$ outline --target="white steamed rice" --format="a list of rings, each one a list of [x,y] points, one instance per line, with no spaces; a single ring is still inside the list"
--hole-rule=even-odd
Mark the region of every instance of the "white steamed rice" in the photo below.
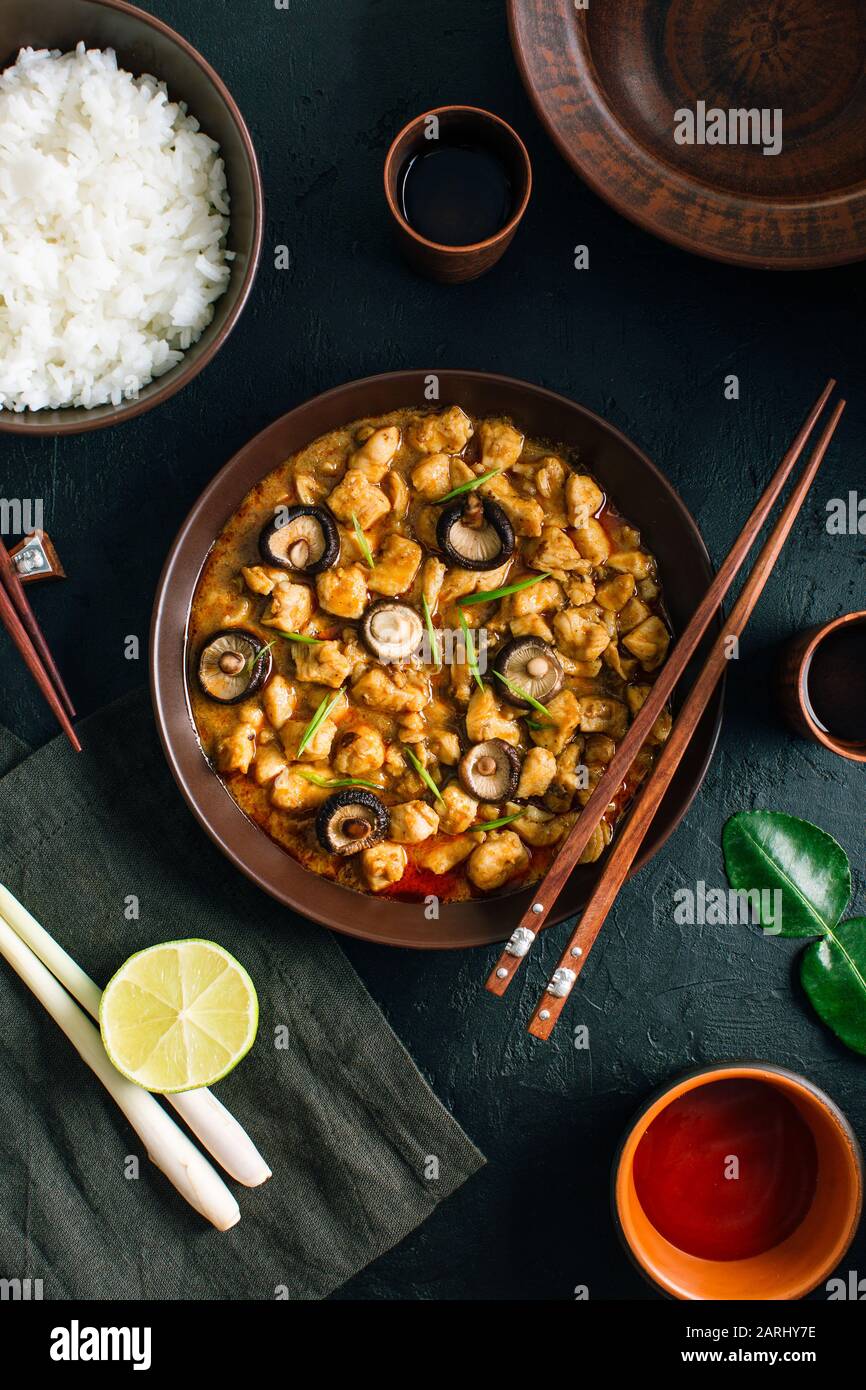
[[[202,132],[183,104],[169,103],[164,85],[149,75],[136,77],[118,68],[114,51],[86,51],[82,42],[72,54],[22,49],[15,65],[0,75],[0,408],[14,411],[119,403],[137,395],[141,387],[173,368],[212,320],[214,303],[227,288],[232,254],[225,249],[230,201],[218,145]]]

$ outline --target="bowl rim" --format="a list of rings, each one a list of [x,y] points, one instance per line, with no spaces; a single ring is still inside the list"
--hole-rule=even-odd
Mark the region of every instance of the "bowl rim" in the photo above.
[[[840,1107],[817,1083],[781,1064],[752,1059],[733,1059],[703,1064],[690,1068],[654,1089],[631,1117],[617,1145],[612,1162],[609,1189],[612,1220],[621,1244],[632,1265],[652,1288],[669,1299],[682,1299],[682,1295],[654,1275],[641,1259],[629,1240],[620,1211],[619,1190],[626,1147],[651,1111],[659,1113],[680,1096],[702,1085],[730,1075],[764,1080],[777,1077],[821,1107],[835,1124],[848,1147],[858,1190],[857,1208],[843,1237],[838,1255],[831,1263],[821,1267],[813,1282],[798,1288],[794,1294],[785,1297],[800,1299],[813,1292],[843,1259],[855,1237],[863,1210],[866,1170],[862,1148],[852,1125]]]
[[[400,129],[390,144],[385,160],[383,173],[385,194],[390,213],[403,231],[424,249],[457,257],[494,248],[512,237],[525,213],[531,197],[533,185],[532,165],[525,143],[511,124],[490,109],[470,105],[452,104],[432,108],[418,114]],[[430,116],[450,115],[454,113],[464,113],[474,117],[480,117],[479,126],[488,121],[500,126],[515,146],[523,164],[525,175],[525,188],[518,205],[506,224],[491,236],[479,242],[454,245],[435,242],[416,230],[403,216],[394,192],[400,171],[395,169],[397,149],[404,138]]]
[[[253,187],[253,233],[246,270],[234,305],[211,342],[193,361],[180,363],[162,378],[162,384],[145,399],[134,400],[117,407],[115,414],[93,419],[85,407],[59,407],[57,411],[76,410],[81,415],[59,423],[40,423],[37,418],[42,412],[10,412],[0,409],[0,433],[42,437],[60,437],[116,426],[145,413],[162,404],[181,390],[205,369],[225,343],[236,325],[249,299],[259,267],[264,235],[264,187],[259,163],[250,132],[238,104],[217,72],[198,50],[172,26],[125,0],[86,0],[86,2],[126,14],[141,21],[175,43],[202,71],[221,97],[240,136],[247,159]]]
[[[386,945],[425,950],[442,950],[486,946],[505,939],[532,895],[531,885],[503,897],[442,905],[442,913],[460,922],[459,939],[446,939],[438,918],[429,934],[415,924],[410,936],[398,930],[395,919],[407,904],[394,900],[395,913],[372,934],[362,912],[353,920],[352,903],[376,904],[376,898],[355,892],[304,869],[243,813],[204,757],[189,710],[185,673],[189,612],[202,569],[219,533],[255,482],[249,480],[227,512],[221,500],[222,489],[244,468],[251,451],[259,452],[282,433],[289,418],[319,411],[361,391],[403,387],[401,406],[422,398],[429,368],[384,373],[345,382],[298,404],[255,435],[220,468],[192,506],[170,547],[155,593],[149,644],[150,687],[156,725],[169,768],[194,817],[221,851],[248,878],[284,906],[344,934]],[[692,538],[709,580],[713,568],[697,524],[673,486],[637,445],[599,415],[567,397],[526,381],[495,373],[438,368],[444,398],[450,395],[452,379],[482,387],[492,385],[518,397],[525,392],[582,417],[643,465]],[[647,837],[628,877],[632,877],[660,850],[682,821],[704,781],[718,743],[722,722],[726,680],[722,679],[710,708],[712,723],[700,761],[683,792],[681,803],[652,844]],[[576,908],[563,906],[563,894],[544,926],[555,926],[573,914]],[[238,849],[238,841],[248,841],[251,858],[271,860],[273,871],[270,875]],[[292,892],[292,872],[301,876],[301,888]],[[255,475],[261,479],[279,463],[271,463]],[[207,541],[202,549],[196,531],[206,529]],[[329,430],[356,417],[345,413]],[[509,909],[496,913],[489,906],[506,903]],[[183,614],[178,613],[176,592],[183,597]],[[303,892],[309,881],[317,886],[315,894]],[[710,626],[709,634],[721,629],[719,618]],[[217,504],[217,517],[202,523]],[[325,431],[317,427],[309,440]]]
[[[709,208],[755,209],[767,220],[783,211],[809,210],[820,204],[842,208],[866,201],[866,186],[839,189],[815,198],[782,197],[775,199],[721,190],[663,162],[626,129],[597,80],[591,62],[581,62],[564,43],[562,57],[575,83],[587,87],[581,106],[581,141],[571,141],[560,128],[548,105],[549,86],[541,86],[533,69],[532,13],[517,0],[507,0],[508,24],[512,48],[522,81],[544,130],[563,158],[593,192],[620,215],[652,235],[690,253],[722,263],[748,269],[790,271],[833,268],[866,260],[866,244],[843,251],[828,249],[819,253],[772,255],[752,250],[744,239],[736,246],[718,247],[679,227],[672,218],[662,222],[653,215],[651,198],[646,204],[630,201],[623,189],[597,175],[600,153],[606,153],[620,165],[627,160],[635,161],[656,189],[666,187],[675,190],[685,205],[692,206],[697,197]],[[565,0],[536,0],[536,9],[549,2],[557,8],[564,27],[573,17],[585,29],[587,11],[573,11]]]
[[[818,649],[831,634],[850,624],[860,625],[866,623],[866,609],[841,615],[809,630],[811,635],[800,656],[797,673],[796,693],[800,712],[809,729],[814,740],[836,755],[858,764],[866,763],[866,745],[848,742],[837,738],[821,727],[814,716],[808,696],[808,677],[813,659]]]

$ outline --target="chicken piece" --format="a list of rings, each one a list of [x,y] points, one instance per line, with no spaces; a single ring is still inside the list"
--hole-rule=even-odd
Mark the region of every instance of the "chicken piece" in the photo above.
[[[441,414],[422,416],[409,429],[409,443],[421,453],[442,453],[455,454],[461,452],[474,432],[471,420],[458,406],[452,406]]]
[[[471,696],[466,715],[466,727],[468,736],[473,743],[482,742],[495,737],[515,746],[520,742],[520,731],[516,722],[503,714],[500,703],[492,689],[486,687],[482,689],[476,689]]]
[[[370,891],[376,893],[384,891],[401,880],[407,867],[408,857],[402,845],[385,840],[362,851],[359,857],[362,871]]]
[[[605,821],[601,821],[596,828],[585,849],[577,862],[582,865],[596,862],[612,839],[612,827]]]
[[[253,778],[258,785],[263,786],[268,784],[287,768],[286,760],[279,749],[272,745],[263,747],[259,746],[256,752],[252,765]]]
[[[282,631],[298,633],[311,618],[314,607],[312,591],[307,585],[284,581],[274,588],[269,605],[262,619],[263,626],[277,628]]]
[[[459,644],[452,642],[452,659],[447,662],[450,672],[451,687],[455,701],[463,705],[468,704],[472,691],[475,687],[473,676],[467,663],[459,660],[457,656],[460,652]]]
[[[437,501],[451,491],[451,461],[449,455],[442,453],[427,455],[412,471],[411,478],[412,485],[418,495],[428,501]]]
[[[478,431],[481,453],[482,473],[495,469],[507,470],[518,460],[523,449],[524,437],[521,433],[505,422],[487,420],[480,423]]]
[[[385,762],[385,745],[381,735],[377,729],[369,725],[360,724],[341,734],[337,741],[336,752],[331,756],[334,770],[338,775],[355,777],[380,770]]]
[[[293,480],[293,486],[299,502],[304,505],[316,505],[320,503],[327,491],[327,485],[325,481],[316,476],[315,472],[296,470]]]
[[[634,595],[635,591],[635,580],[631,574],[624,573],[602,583],[598,588],[595,595],[596,601],[602,608],[609,612],[616,613],[620,612]]]
[[[557,816],[534,805],[522,808],[510,803],[506,810],[510,814],[517,810],[524,811],[520,818],[511,823],[509,828],[519,835],[526,844],[536,848],[546,847],[560,842],[569,826],[563,817]]]
[[[357,563],[343,567],[334,567],[316,576],[316,589],[319,603],[325,611],[343,618],[356,619],[363,615],[368,600],[367,585],[369,581],[364,570]]]
[[[523,763],[516,795],[519,800],[526,800],[534,796],[543,796],[556,772],[556,761],[551,752],[541,747],[534,747],[527,753]]]
[[[372,483],[379,483],[387,472],[400,444],[400,429],[396,426],[387,426],[374,431],[353,454],[350,458],[348,466],[349,470],[358,470]]]
[[[297,681],[326,685],[335,689],[343,685],[352,667],[352,662],[343,652],[338,641],[323,641],[318,645],[295,644],[294,655]]]
[[[478,589],[482,579],[486,583],[486,575],[482,572],[468,570],[457,567],[447,568],[440,591],[439,598],[440,609],[445,609],[459,598],[472,593]],[[471,619],[472,614],[467,614],[467,620]]]
[[[442,510],[437,506],[429,505],[423,505],[415,509],[413,513],[413,529],[418,540],[429,550],[438,551],[437,523]]]
[[[218,771],[226,774],[238,772],[244,774],[248,772],[256,751],[256,728],[248,722],[240,722],[226,735],[218,740],[216,752],[216,762]]]
[[[516,638],[529,636],[537,638],[550,644],[554,642],[553,632],[543,617],[539,614],[531,614],[524,617],[512,619],[509,625],[512,636]]]
[[[546,749],[555,755],[560,753],[570,740],[577,729],[580,719],[580,707],[578,699],[571,690],[565,688],[545,705],[552,723],[545,722],[541,728],[530,730],[533,742],[538,746]]]
[[[659,585],[655,579],[647,578],[639,581],[637,585],[637,591],[640,599],[647,604],[651,604],[657,601],[661,594],[661,590]]]
[[[327,762],[316,764],[297,764],[289,767],[278,775],[271,786],[270,801],[278,810],[289,812],[309,811],[321,805],[332,793],[328,787],[321,787],[308,780],[302,773],[309,771],[325,781],[329,780],[330,770]]]
[[[562,460],[554,456],[543,457],[535,474],[534,481],[538,495],[547,502],[546,513],[548,520],[553,523],[564,526],[567,522],[565,491],[565,483],[569,472]]]
[[[619,678],[625,681],[630,680],[639,663],[633,658],[624,656],[616,644],[612,641],[603,653],[603,661]]]
[[[584,739],[578,738],[561,752],[556,761],[556,773],[544,797],[545,807],[551,812],[563,813],[570,810],[576,796],[589,785],[590,774],[587,766],[583,760],[584,754]]]
[[[635,597],[629,600],[618,615],[618,624],[620,633],[626,633],[639,625],[650,616],[650,610],[642,601]]]
[[[430,694],[428,682],[420,673],[401,668],[392,668],[388,671],[380,667],[373,667],[365,672],[352,686],[355,701],[371,708],[391,713],[416,712],[423,710],[428,702]]]
[[[437,803],[440,832],[452,835],[463,833],[476,822],[478,815],[478,801],[467,793],[456,781],[451,781],[442,792],[442,801]]]
[[[244,701],[239,705],[235,707],[237,722],[249,725],[258,733],[263,727],[265,720],[264,711],[257,697],[253,697]]]
[[[653,614],[628,633],[623,639],[623,644],[640,662],[646,672],[656,670],[664,661],[670,644],[670,635],[662,620]]]
[[[514,618],[526,617],[532,614],[540,614],[552,611],[561,607],[563,603],[563,594],[559,584],[551,578],[546,578],[510,596],[508,600],[510,615]]]
[[[421,799],[408,802],[390,807],[390,823],[389,834],[392,840],[401,844],[417,844],[437,833],[439,826],[439,817],[436,811]]]
[[[515,490],[508,479],[499,473],[480,486],[478,490],[498,503],[506,514],[517,536],[540,537],[545,519],[545,514],[541,505],[534,500],[522,498]]]
[[[382,489],[391,505],[391,522],[399,522],[404,518],[408,511],[410,500],[409,490],[406,481],[400,472],[390,471],[382,482]]]
[[[467,835],[461,835],[450,839],[437,839],[431,843],[422,844],[415,852],[415,861],[423,868],[436,875],[443,875],[448,873],[460,863],[469,857],[478,846],[477,839]]]
[[[607,766],[614,756],[616,749],[616,744],[610,736],[602,734],[591,734],[585,739],[584,760],[587,766]]]
[[[612,698],[588,695],[580,697],[577,702],[580,730],[585,733],[606,733],[616,740],[624,737],[628,724],[628,707],[620,701]]]
[[[586,569],[583,558],[562,528],[551,525],[545,525],[540,538],[531,548],[531,557],[527,561],[533,569],[548,571],[557,570],[566,571]]]
[[[297,691],[282,675],[277,674],[272,677],[262,693],[262,702],[267,719],[273,728],[278,732],[293,714],[297,699]]]
[[[478,846],[470,856],[467,868],[468,876],[473,884],[484,892],[491,892],[503,886],[506,882],[529,867],[530,857],[520,838],[512,830],[506,830],[491,833],[482,845]]]
[[[595,619],[595,612],[591,604],[581,608],[568,608],[554,617],[554,627],[558,648],[567,655],[580,662],[594,662],[610,643],[610,635],[606,626]]]
[[[464,483],[474,480],[476,476],[475,472],[469,466],[461,457],[452,457],[450,460],[450,486],[452,490]]]
[[[390,503],[381,488],[369,481],[361,469],[352,469],[347,472],[343,479],[327,498],[327,506],[339,520],[351,524],[355,517],[361,530],[367,530],[390,511]]]
[[[273,570],[270,574],[265,567],[259,565],[250,567],[241,567],[241,573],[248,588],[257,595],[266,596],[271,594],[277,583],[284,581],[285,575],[279,571],[279,579],[275,578]]]
[[[648,742],[655,744],[660,744],[666,741],[670,733],[672,725],[672,716],[669,709],[663,709],[654,724],[648,737]],[[626,692],[626,697],[630,711],[633,717],[639,712],[646,700],[652,688],[650,685],[631,685]]]
[[[421,591],[428,604],[431,615],[435,614],[438,604],[444,579],[447,571],[444,562],[432,557],[427,559],[424,563],[421,575]]]
[[[569,524],[575,530],[582,530],[603,506],[604,495],[591,476],[571,473],[566,483],[565,493]]]
[[[417,543],[396,533],[391,533],[387,538],[373,568],[366,579],[371,591],[389,597],[395,597],[407,591],[413,582],[422,560],[422,549]]]
[[[444,729],[438,729],[430,732],[427,739],[429,748],[439,762],[449,766],[454,766],[459,762],[461,755],[460,741],[457,733]]]
[[[569,601],[574,607],[580,607],[594,600],[596,593],[595,586],[588,574],[574,577],[570,577],[566,587],[566,594]]]
[[[618,571],[631,574],[636,580],[643,580],[652,576],[654,569],[654,562],[651,556],[645,552],[634,549],[613,551],[607,556],[606,563],[608,567]]]
[[[305,747],[303,753],[299,753],[300,743],[309,725],[309,720],[289,720],[280,731],[280,740],[287,758],[291,762],[315,762],[328,760],[333,741],[337,732],[337,724],[329,717],[321,723]]]
[[[594,567],[599,567],[607,563],[611,549],[610,540],[603,526],[595,519],[590,517],[582,527],[575,529],[573,533],[574,543],[581,557],[590,561]]]

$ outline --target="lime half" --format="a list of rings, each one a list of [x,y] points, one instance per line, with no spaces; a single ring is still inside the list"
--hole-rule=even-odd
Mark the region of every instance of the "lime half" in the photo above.
[[[214,942],[193,939],[159,944],[133,955],[115,974],[101,996],[100,1025],[103,1042],[111,1062],[123,1075],[148,1090],[168,1094],[211,1085],[232,1070],[251,1048],[258,1026],[258,999],[250,976],[234,957]]]

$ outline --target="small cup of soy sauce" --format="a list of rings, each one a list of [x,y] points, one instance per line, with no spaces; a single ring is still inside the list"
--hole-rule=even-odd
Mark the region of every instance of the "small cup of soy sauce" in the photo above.
[[[855,762],[866,763],[866,612],[854,612],[798,634],[783,649],[779,670],[779,691],[782,707],[788,721],[796,732],[821,744],[839,755]]]
[[[525,146],[512,127],[493,113],[475,107],[445,106],[416,116],[394,139],[385,162],[385,192],[402,251],[414,269],[426,276],[449,284],[476,279],[496,263],[508,247],[528,204],[532,183],[531,165]]]

